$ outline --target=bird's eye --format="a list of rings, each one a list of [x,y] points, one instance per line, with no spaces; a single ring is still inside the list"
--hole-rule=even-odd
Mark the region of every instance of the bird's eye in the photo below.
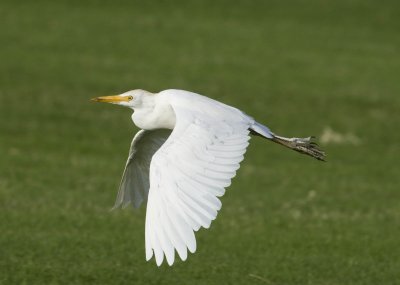
[[[129,101],[130,100],[133,100],[133,96],[128,96]]]

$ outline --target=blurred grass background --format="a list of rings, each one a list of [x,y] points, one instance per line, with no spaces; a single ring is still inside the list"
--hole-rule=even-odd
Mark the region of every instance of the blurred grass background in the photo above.
[[[399,2],[358,0],[322,1],[4,1],[0,5],[0,215],[0,284],[317,284],[396,284],[399,278],[400,198],[399,186],[400,96],[400,37]],[[198,251],[186,261],[159,268],[153,262],[145,263],[144,244],[145,206],[136,212],[129,209],[109,212],[114,200],[132,136],[137,131],[130,119],[130,110],[113,106],[89,103],[89,98],[118,93],[138,88],[155,92],[172,87],[194,91],[238,107],[272,128],[276,133],[288,136],[321,136],[328,154],[328,163],[323,164],[257,138],[253,139],[241,169],[223,199],[223,208],[211,228],[197,233]]]

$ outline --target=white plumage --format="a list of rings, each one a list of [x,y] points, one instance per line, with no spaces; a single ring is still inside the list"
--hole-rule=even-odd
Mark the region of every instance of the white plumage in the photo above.
[[[191,92],[180,90],[166,90],[156,94],[141,90],[134,90],[115,96],[96,97],[95,101],[113,103],[129,107],[134,110],[132,117],[134,124],[142,129],[134,137],[116,201],[115,207],[122,206],[132,203],[134,207],[139,207],[142,202],[147,200],[145,235],[146,259],[150,260],[154,254],[157,265],[161,265],[165,257],[170,266],[175,262],[175,250],[183,261],[187,259],[187,250],[193,253],[196,249],[195,233],[200,227],[209,228],[221,207],[220,197],[225,194],[225,188],[229,186],[244,157],[250,136],[250,132],[321,160],[325,159],[324,155],[310,139],[288,138],[276,136],[267,127],[257,123],[254,119],[237,109],[206,97]]]

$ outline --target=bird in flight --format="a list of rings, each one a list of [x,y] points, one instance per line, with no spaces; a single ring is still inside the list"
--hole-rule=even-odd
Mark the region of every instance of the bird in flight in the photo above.
[[[93,98],[92,101],[112,103],[133,109],[132,121],[140,129],[133,138],[114,208],[131,204],[136,208],[147,200],[145,228],[145,244],[146,260],[150,260],[154,254],[157,265],[161,265],[165,257],[169,265],[173,265],[175,258],[175,250],[183,262],[187,259],[187,249],[193,254],[196,250],[196,241],[194,233],[202,227],[208,228],[222,206],[219,197],[223,196],[240,166],[249,143],[250,135],[256,135],[317,159],[324,160],[325,154],[313,140],[313,137],[301,138],[288,138],[276,135],[268,128],[238,109],[201,95],[187,91],[171,89],[156,93],[138,89],[118,95]]]

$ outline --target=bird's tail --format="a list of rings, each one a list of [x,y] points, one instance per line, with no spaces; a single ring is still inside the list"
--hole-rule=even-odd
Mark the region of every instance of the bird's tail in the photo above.
[[[313,136],[305,138],[288,138],[276,135],[273,133],[265,126],[256,122],[255,122],[253,126],[249,129],[251,134],[260,136],[289,148],[296,151],[310,156],[318,160],[325,161],[326,156],[324,151],[320,149],[318,145],[315,141],[315,137]]]

